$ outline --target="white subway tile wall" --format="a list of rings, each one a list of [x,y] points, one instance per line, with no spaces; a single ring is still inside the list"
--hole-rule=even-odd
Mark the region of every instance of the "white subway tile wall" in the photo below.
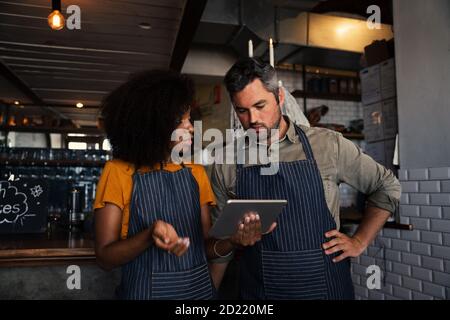
[[[313,99],[307,99],[307,109],[309,109],[323,105],[329,106],[329,113],[323,117],[321,121],[323,123],[330,123],[341,124],[347,126],[349,125],[350,121],[363,118],[362,102],[329,100]],[[290,92],[297,90],[303,90],[302,73],[286,70],[278,70],[278,78],[283,82],[283,86]],[[296,99],[300,107],[304,110],[304,102],[302,98]]]
[[[329,109],[328,113],[322,117],[320,122],[324,124],[335,124],[344,125],[345,127],[349,127],[351,121],[363,118],[363,108],[361,102],[347,101],[326,100],[316,99],[307,99],[307,109],[310,110],[310,109],[324,105],[328,107]],[[300,107],[304,110],[304,103],[302,98],[296,100]]]
[[[339,186],[340,194],[340,207],[343,208],[356,207],[357,205],[357,199],[358,191],[350,186],[346,184],[342,184]]]
[[[359,276],[353,278],[358,300],[376,299],[431,300],[450,299],[450,205],[447,201],[450,197],[450,190],[444,187],[450,183],[450,167],[448,168],[431,168],[408,170],[400,170],[399,174],[402,185],[403,193],[400,206],[400,222],[413,224],[413,231],[387,229],[383,230],[375,241],[361,257],[352,260],[352,273]],[[365,271],[372,261],[365,257],[380,258],[379,265],[383,273],[382,286],[380,290],[370,290],[366,287],[367,275]]]

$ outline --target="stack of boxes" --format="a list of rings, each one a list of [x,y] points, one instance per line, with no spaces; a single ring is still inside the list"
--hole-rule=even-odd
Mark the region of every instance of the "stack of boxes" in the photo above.
[[[362,99],[364,118],[364,131],[366,143],[366,153],[382,165],[395,172],[395,167],[393,163],[396,142],[396,138],[398,131],[398,121],[396,93],[395,61],[393,58],[367,68],[360,72],[362,91]]]

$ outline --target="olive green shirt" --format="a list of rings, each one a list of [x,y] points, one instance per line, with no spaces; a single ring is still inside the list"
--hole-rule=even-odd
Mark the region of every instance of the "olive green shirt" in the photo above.
[[[322,178],[325,197],[327,205],[339,229],[340,225],[339,211],[340,207],[339,200],[339,183],[345,183],[367,195],[368,205],[377,207],[394,213],[399,203],[401,192],[401,186],[394,173],[376,162],[369,156],[363,153],[360,148],[351,141],[343,137],[341,133],[322,128],[299,126],[305,133],[309,141]],[[236,164],[213,164],[211,175],[212,187],[216,197],[217,206],[213,211],[213,220],[217,219],[228,199],[236,198],[235,190],[236,178]],[[288,122],[288,129],[286,135],[278,141],[279,157],[279,162],[290,162],[307,159],[300,140],[289,119],[285,117]]]

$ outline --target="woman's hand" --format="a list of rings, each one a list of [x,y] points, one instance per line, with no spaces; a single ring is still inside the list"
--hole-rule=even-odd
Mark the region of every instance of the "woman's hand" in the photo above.
[[[178,257],[182,255],[188,250],[190,242],[189,238],[180,238],[175,230],[172,225],[163,221],[159,220],[152,225],[152,230],[151,235],[155,245],[159,248],[167,251],[174,254]]]

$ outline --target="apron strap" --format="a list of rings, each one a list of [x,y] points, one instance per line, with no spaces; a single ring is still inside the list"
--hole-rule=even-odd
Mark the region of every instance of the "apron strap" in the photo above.
[[[299,137],[303,147],[307,160],[312,161],[314,161],[314,157],[311,146],[307,137],[306,136],[306,135],[302,129],[293,123],[291,124],[294,125],[296,132]]]

